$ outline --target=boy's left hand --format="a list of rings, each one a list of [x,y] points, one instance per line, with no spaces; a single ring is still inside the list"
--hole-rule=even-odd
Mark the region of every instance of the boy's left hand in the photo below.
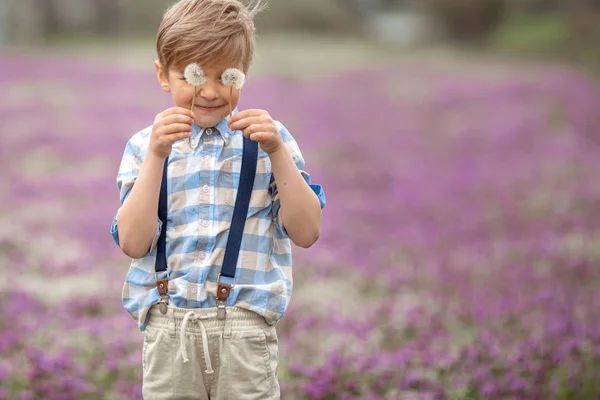
[[[283,145],[283,141],[275,123],[266,110],[248,109],[239,112],[233,115],[229,122],[230,129],[234,130],[241,130],[245,136],[258,143],[265,152],[270,154],[278,150]]]

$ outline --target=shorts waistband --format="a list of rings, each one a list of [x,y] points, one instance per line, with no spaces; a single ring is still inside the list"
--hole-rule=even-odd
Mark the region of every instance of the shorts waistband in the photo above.
[[[266,327],[268,324],[263,316],[252,311],[236,307],[228,307],[226,310],[226,320],[221,320],[217,319],[217,308],[196,308],[188,309],[169,306],[166,314],[161,313],[158,306],[155,305],[150,308],[148,326],[151,327],[169,329],[172,323],[178,328],[180,327],[186,314],[193,311],[199,319],[201,319],[206,330],[211,330],[222,329],[228,321],[232,329],[248,328],[255,327]],[[186,329],[192,331],[197,329],[193,325]],[[171,312],[173,320],[170,321]]]

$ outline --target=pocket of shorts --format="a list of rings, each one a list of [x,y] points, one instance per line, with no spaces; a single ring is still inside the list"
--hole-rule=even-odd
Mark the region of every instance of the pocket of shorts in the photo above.
[[[231,394],[244,393],[244,398],[251,399],[268,399],[272,398],[276,387],[274,381],[273,357],[269,347],[269,342],[272,341],[262,329],[255,330],[236,332],[232,335],[227,362],[228,366],[229,377],[228,382],[231,386]]]
[[[279,351],[278,339],[275,327],[273,326],[269,326],[265,328],[264,327],[263,331],[265,335],[265,344],[267,352],[266,364],[269,372],[269,377],[273,391],[273,393],[279,394],[278,367]]]
[[[145,334],[144,336],[142,350],[142,372],[143,374],[146,370],[146,354],[148,345],[147,342]]]
[[[148,327],[146,327],[146,328],[142,333],[143,337],[142,356],[142,370],[144,374],[145,374],[147,370],[148,354],[148,350],[150,343],[152,340],[150,337],[150,331]]]
[[[172,391],[174,383],[172,367],[173,359],[174,342],[169,336],[168,331],[154,328],[147,327],[144,332],[144,341],[142,359],[142,383],[143,397],[151,399],[155,397],[157,393],[168,392]]]

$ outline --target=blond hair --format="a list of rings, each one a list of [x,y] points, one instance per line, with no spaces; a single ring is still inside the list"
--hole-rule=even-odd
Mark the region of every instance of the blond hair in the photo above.
[[[248,71],[253,59],[255,43],[255,34],[254,17],[264,6],[263,0],[256,0],[253,7],[246,6],[238,0],[179,0],[166,10],[158,30],[156,45],[158,58],[162,68],[167,73],[172,69],[183,69],[188,63],[197,62],[207,66],[223,61],[243,64],[244,73]]]

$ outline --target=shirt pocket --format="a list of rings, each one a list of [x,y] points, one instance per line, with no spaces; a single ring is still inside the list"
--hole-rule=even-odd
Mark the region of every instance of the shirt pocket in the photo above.
[[[241,157],[234,156],[223,160],[218,168],[216,187],[218,192],[217,199],[217,203],[221,205],[230,206],[230,207],[234,205],[237,188],[236,188],[238,180],[239,172],[240,167],[235,164],[241,163]]]
[[[236,200],[239,185],[241,168],[241,154],[227,159],[223,161],[219,170],[218,181],[219,198],[225,206],[229,208],[229,211],[232,215]],[[271,167],[269,157],[262,157],[257,160],[257,169],[250,200],[249,211],[249,217],[262,211],[271,206],[272,198],[269,189],[271,177]]]

